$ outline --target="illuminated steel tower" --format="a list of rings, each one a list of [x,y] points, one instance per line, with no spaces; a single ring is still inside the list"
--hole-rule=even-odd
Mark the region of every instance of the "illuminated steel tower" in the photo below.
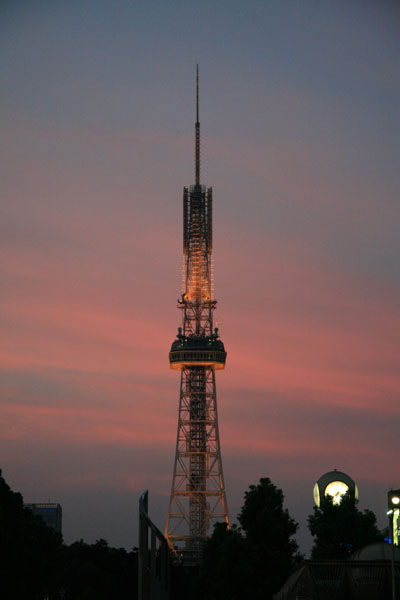
[[[212,189],[200,184],[200,134],[199,111],[199,82],[197,69],[195,142],[195,184],[183,190],[183,293],[177,304],[182,311],[182,327],[178,327],[178,335],[172,345],[169,357],[171,369],[181,370],[181,378],[177,441],[171,494],[165,534],[171,548],[178,548],[186,564],[197,564],[200,559],[203,543],[210,530],[210,525],[217,521],[225,521],[229,526],[229,521],[222,466],[218,426],[215,375],[215,370],[225,368],[226,355],[224,346],[213,323],[213,313],[216,307],[216,301],[213,296],[212,273]]]

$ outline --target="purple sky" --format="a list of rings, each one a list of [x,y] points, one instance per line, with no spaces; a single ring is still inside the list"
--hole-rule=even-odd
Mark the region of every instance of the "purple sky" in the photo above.
[[[400,73],[399,4],[393,1],[152,2],[75,0],[5,2],[0,9],[1,235],[2,240],[0,466],[7,481],[29,501],[58,501],[63,505],[65,541],[107,539],[111,545],[136,546],[138,494],[149,488],[151,515],[163,530],[171,485],[180,378],[168,366],[168,351],[181,319],[175,303],[181,289],[182,188],[194,180],[195,63],[200,62],[200,114],[202,137],[202,182],[214,188],[215,288],[221,337],[228,352],[227,368],[217,378],[222,453],[231,517],[236,518],[246,487],[266,475],[284,491],[289,512],[301,523],[299,538],[303,551],[311,547],[305,519],[313,508],[312,487],[321,474],[334,468],[347,472],[360,486],[360,508],[372,508],[384,526],[387,489],[400,486],[398,464],[400,279],[399,274]]]

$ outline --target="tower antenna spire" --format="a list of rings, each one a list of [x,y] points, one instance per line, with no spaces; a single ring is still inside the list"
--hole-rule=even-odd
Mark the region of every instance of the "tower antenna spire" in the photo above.
[[[196,112],[195,135],[195,184],[200,186],[200,133],[199,110],[199,66],[197,63],[196,74]]]

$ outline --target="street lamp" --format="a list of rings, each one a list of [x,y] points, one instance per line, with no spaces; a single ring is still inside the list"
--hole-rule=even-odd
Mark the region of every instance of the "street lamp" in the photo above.
[[[399,518],[400,512],[400,489],[395,490],[390,490],[388,493],[388,511],[387,513],[391,522],[392,530],[392,536],[393,544],[399,546],[399,535],[400,533],[399,528],[400,522]]]
[[[391,527],[392,539],[392,599],[395,600],[396,596],[395,576],[394,559],[394,547],[399,545],[400,527],[399,528],[400,521],[399,517],[400,513],[400,489],[395,490],[390,490],[388,493],[388,509],[387,514],[388,514]]]

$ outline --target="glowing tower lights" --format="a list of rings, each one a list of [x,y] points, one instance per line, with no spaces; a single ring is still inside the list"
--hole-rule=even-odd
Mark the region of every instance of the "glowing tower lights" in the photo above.
[[[213,295],[212,256],[212,189],[200,184],[200,133],[199,110],[199,82],[197,69],[195,142],[195,184],[183,190],[183,292],[177,306],[182,310],[182,327],[178,327],[178,335],[172,345],[169,357],[171,369],[181,370],[179,410],[177,440],[170,501],[165,532],[170,547],[178,551],[186,564],[198,564],[201,556],[202,546],[214,521],[225,521],[229,526],[229,521],[223,474],[218,426],[215,375],[215,370],[225,368],[226,351],[213,322],[213,314],[217,303]]]

